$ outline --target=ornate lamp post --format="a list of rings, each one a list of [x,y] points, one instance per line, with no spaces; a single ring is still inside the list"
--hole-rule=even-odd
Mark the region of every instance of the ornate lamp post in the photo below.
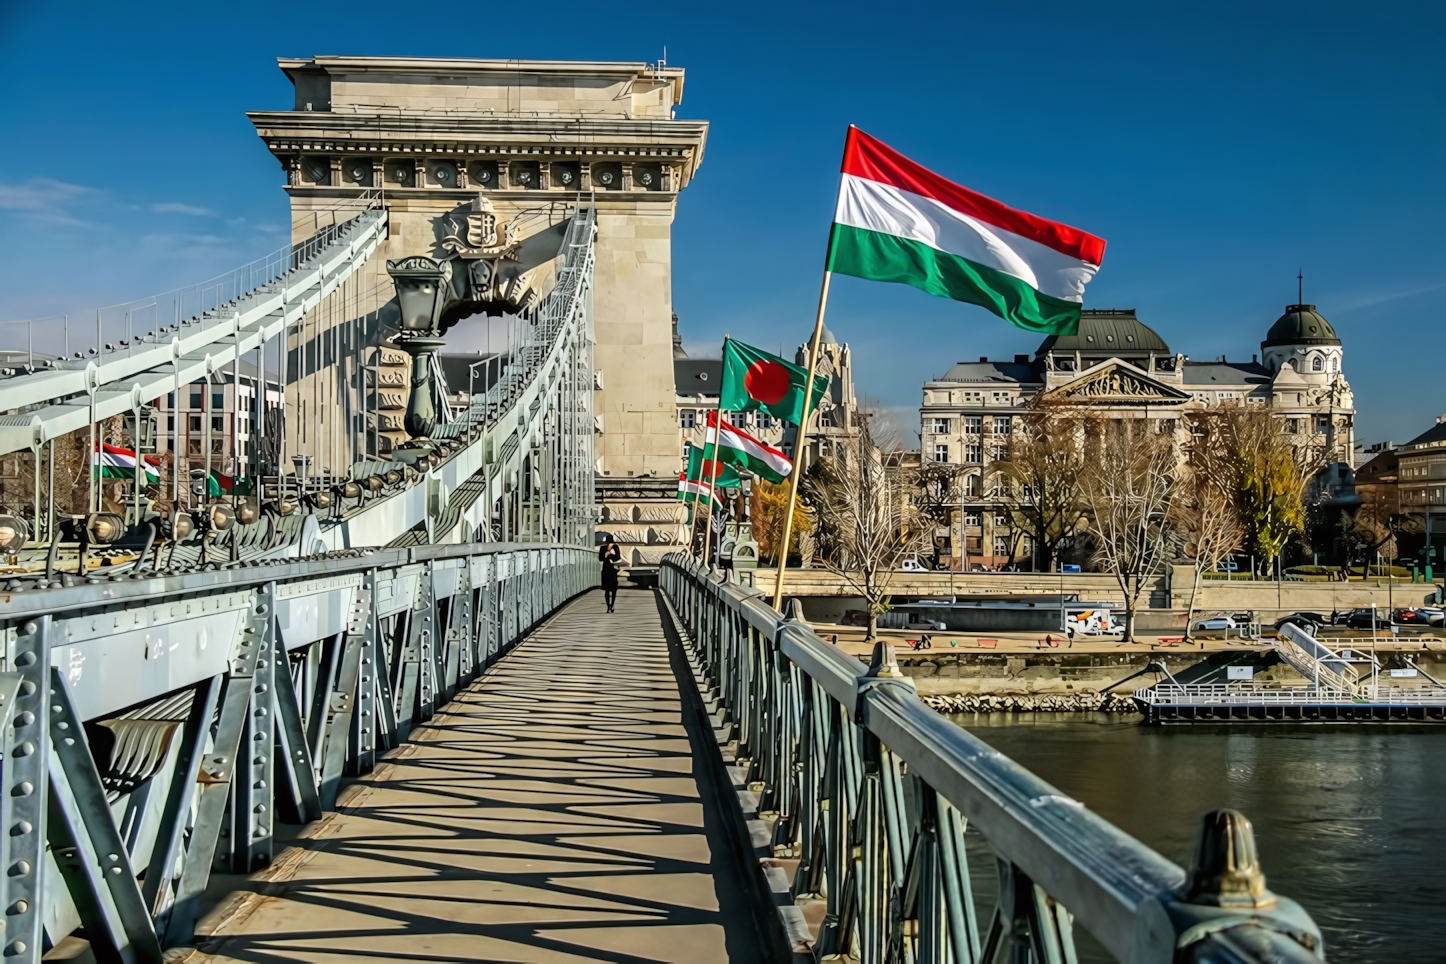
[[[452,279],[452,263],[415,255],[398,261],[387,261],[387,269],[395,285],[400,311],[401,332],[395,343],[412,357],[411,390],[403,426],[412,440],[394,451],[410,463],[431,453],[437,448],[428,437],[435,427],[436,417],[430,358],[444,344],[439,328],[440,315],[446,303]]]

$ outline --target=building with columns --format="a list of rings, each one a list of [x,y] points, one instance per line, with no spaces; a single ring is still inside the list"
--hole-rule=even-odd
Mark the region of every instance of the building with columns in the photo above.
[[[1050,399],[1082,405],[1108,418],[1150,418],[1164,431],[1183,431],[1185,412],[1222,404],[1261,405],[1276,413],[1301,445],[1322,449],[1327,463],[1352,468],[1355,404],[1343,371],[1343,347],[1332,326],[1312,305],[1291,305],[1266,333],[1259,353],[1246,361],[1195,359],[1171,350],[1160,335],[1137,318],[1134,310],[1084,310],[1076,335],[1047,337],[1032,354],[1017,354],[1007,361],[960,362],[923,387],[920,434],[922,461],[959,465],[958,506],[947,536],[947,563],[953,567],[1027,565],[1034,549],[1005,508],[1000,487],[1003,477],[994,464],[1005,459],[1016,418],[1039,400]]]

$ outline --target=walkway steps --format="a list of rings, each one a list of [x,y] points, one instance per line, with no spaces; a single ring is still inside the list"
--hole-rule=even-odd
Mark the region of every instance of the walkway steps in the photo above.
[[[664,634],[658,599],[652,591],[624,591],[614,614],[605,613],[600,592],[589,593],[567,605],[425,725],[370,776],[347,790],[339,810],[309,828],[301,841],[209,915],[196,962],[520,961],[537,962],[771,961],[779,956],[766,931],[770,900],[751,891],[721,802],[731,790],[712,783],[717,766],[700,755],[718,752],[697,703],[686,659]]]

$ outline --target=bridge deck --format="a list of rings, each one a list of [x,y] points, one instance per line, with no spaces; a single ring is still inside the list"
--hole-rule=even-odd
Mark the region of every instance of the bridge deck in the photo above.
[[[341,808],[309,828],[295,846],[211,913],[197,961],[369,961],[764,961],[772,959],[747,882],[729,853],[726,818],[700,751],[713,739],[696,714],[681,654],[668,645],[654,592],[623,591],[611,616],[596,591],[571,602],[431,720],[371,775],[344,794]]]

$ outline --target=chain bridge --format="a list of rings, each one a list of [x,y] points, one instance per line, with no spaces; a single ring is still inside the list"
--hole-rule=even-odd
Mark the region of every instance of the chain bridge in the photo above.
[[[634,65],[319,58],[282,63],[297,86],[298,111],[252,118],[286,168],[296,238],[279,252],[211,281],[64,321],[62,351],[9,350],[0,380],[0,633],[0,945],[7,960],[194,961],[646,961],[1075,962],[1085,946],[1125,962],[1322,961],[1321,932],[1300,905],[1267,889],[1247,819],[1227,810],[1208,815],[1189,871],[1155,853],[926,707],[881,645],[867,666],[728,577],[677,553],[657,559],[656,585],[625,590],[614,614],[601,606],[593,525],[610,502],[653,499],[659,465],[671,485],[678,433],[647,392],[667,325],[648,286],[657,246],[627,247],[666,220],[702,149],[697,128],[670,129],[682,71]],[[443,365],[448,336],[480,316],[498,344],[460,369]],[[486,104],[388,102],[466,79]],[[568,85],[587,109],[518,107],[527,83],[557,100]]]

